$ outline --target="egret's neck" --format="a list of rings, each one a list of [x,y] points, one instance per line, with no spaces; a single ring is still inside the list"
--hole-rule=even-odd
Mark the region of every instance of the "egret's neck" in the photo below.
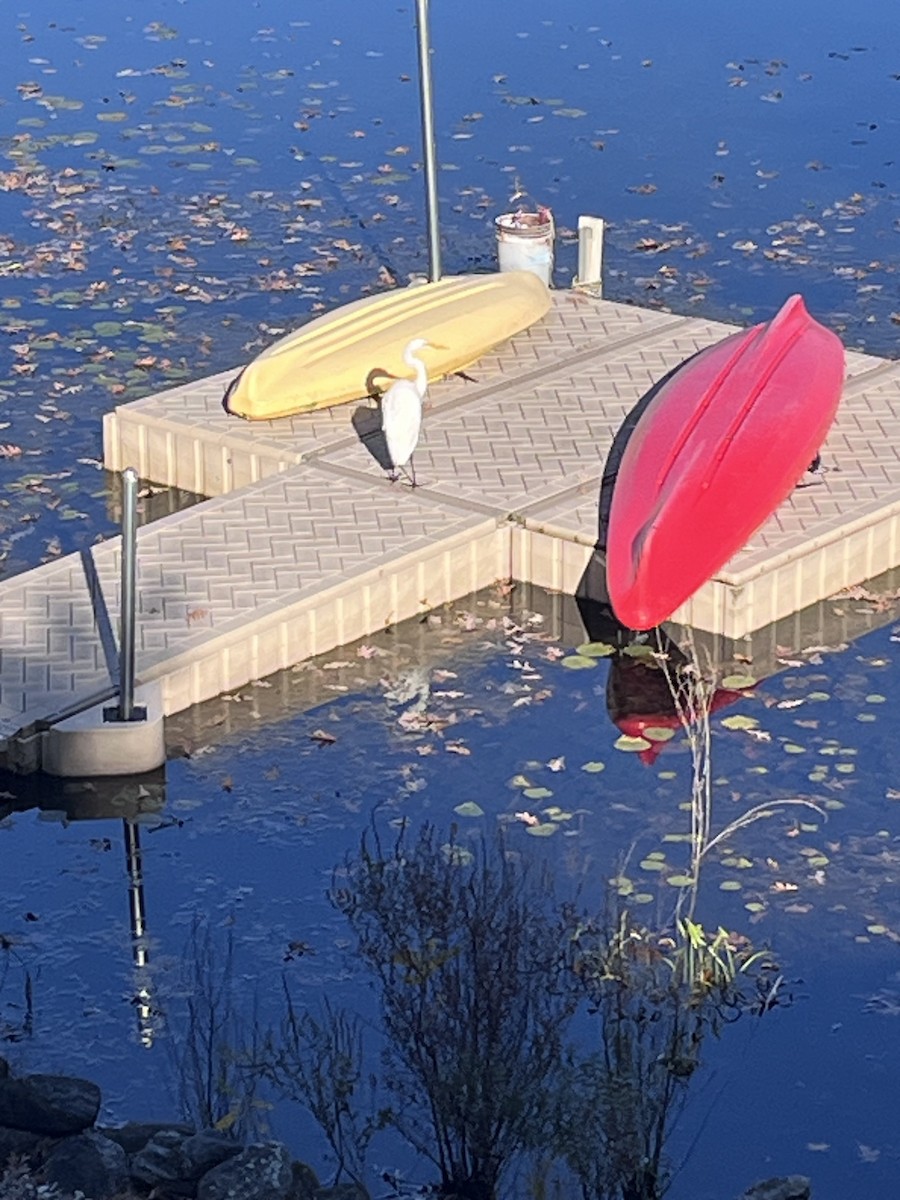
[[[428,381],[427,370],[422,360],[412,351],[406,351],[403,356],[406,364],[415,370],[416,374],[415,384],[420,398],[424,398]]]

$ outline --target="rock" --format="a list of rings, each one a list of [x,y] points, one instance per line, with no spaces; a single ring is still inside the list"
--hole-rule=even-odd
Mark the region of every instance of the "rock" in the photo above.
[[[44,1140],[40,1135],[28,1132],[0,1126],[0,1171],[4,1168],[11,1155],[29,1158],[35,1155]]]
[[[295,1160],[292,1165],[292,1181],[289,1193],[289,1200],[314,1200],[321,1186],[315,1171],[308,1164]]]
[[[370,1200],[368,1191],[360,1185],[355,1183],[338,1184],[328,1187],[320,1187],[314,1194],[315,1200]]]
[[[60,1137],[78,1133],[93,1126],[100,1108],[101,1098],[100,1090],[95,1084],[82,1079],[50,1075],[33,1075],[22,1078],[0,1078],[0,1124],[11,1128],[49,1136]]]
[[[239,1154],[243,1148],[240,1144],[226,1134],[213,1129],[201,1131],[193,1136],[185,1139],[181,1146],[187,1165],[187,1178],[192,1182],[196,1182],[209,1171]]]
[[[188,1165],[182,1147],[185,1139],[183,1134],[172,1128],[161,1129],[151,1137],[144,1147],[132,1156],[130,1170],[132,1179],[152,1189],[160,1185],[175,1182],[183,1179],[187,1173]]]
[[[177,1132],[184,1137],[189,1137],[196,1132],[195,1128],[191,1125],[168,1122],[129,1122],[122,1126],[114,1128],[101,1128],[99,1131],[122,1147],[128,1155],[133,1155],[142,1150],[154,1135],[164,1130]]]
[[[124,1190],[129,1182],[127,1155],[120,1145],[94,1131],[66,1137],[56,1142],[44,1161],[43,1172],[48,1182],[56,1185],[66,1194],[80,1193],[94,1200],[106,1200]]]
[[[806,1177],[799,1175],[793,1175],[786,1177],[776,1177],[757,1183],[745,1192],[739,1200],[810,1200],[811,1192],[811,1181]]]
[[[242,1150],[239,1154],[209,1171],[200,1181],[196,1200],[287,1200],[293,1180],[290,1155],[285,1145],[275,1142],[253,1144]]]

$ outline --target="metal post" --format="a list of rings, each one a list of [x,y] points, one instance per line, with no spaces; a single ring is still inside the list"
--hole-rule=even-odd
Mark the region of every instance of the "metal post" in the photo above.
[[[438,204],[436,142],[435,136],[428,17],[428,0],[416,0],[420,96],[425,181],[426,185],[426,208],[431,282],[436,282],[442,277]]]
[[[130,721],[133,715],[135,651],[136,563],[137,499],[138,474],[134,468],[129,467],[122,472],[121,589],[119,660],[119,700],[117,717],[118,721]]]

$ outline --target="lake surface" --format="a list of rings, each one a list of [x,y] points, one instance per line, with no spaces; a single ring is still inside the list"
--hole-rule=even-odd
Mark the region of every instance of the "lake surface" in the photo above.
[[[30,792],[0,828],[4,876],[0,931],[13,940],[0,990],[6,1026],[32,1031],[10,1049],[27,1069],[77,1067],[103,1084],[107,1118],[170,1113],[174,1075],[161,1013],[179,1014],[184,950],[197,915],[207,920],[222,963],[228,928],[233,930],[238,997],[277,1020],[283,971],[300,997],[359,995],[343,926],[324,898],[334,871],[372,821],[456,823],[464,840],[500,822],[524,853],[552,863],[561,887],[585,890],[596,903],[608,880],[626,874],[648,922],[669,920],[685,858],[684,836],[690,763],[680,735],[648,763],[620,748],[605,707],[610,662],[573,672],[559,664],[579,640],[515,610],[512,630],[497,596],[480,610],[399,632],[366,658],[354,647],[170,723],[174,757],[163,784],[118,796],[103,784],[92,797]],[[0,548],[6,575],[115,533],[117,482],[101,469],[101,416],[123,400],[233,366],[309,315],[427,270],[414,33],[410,6],[357,7],[341,0],[303,12],[269,0],[222,15],[208,0],[114,5],[86,0],[61,9],[42,3],[10,10],[0,49]],[[895,4],[759,3],[745,10],[697,0],[688,13],[645,2],[545,6],[526,0],[507,11],[434,3],[432,25],[445,271],[492,269],[495,218],[519,191],[553,208],[558,228],[556,284],[575,275],[578,214],[607,218],[606,295],[739,322],[768,318],[793,290],[850,345],[894,357],[898,324],[900,25]],[[723,823],[754,803],[809,795],[829,816],[787,811],[745,829],[705,868],[699,905],[704,925],[726,924],[773,948],[795,1002],[710,1039],[674,1142],[675,1200],[722,1198],[769,1174],[803,1171],[813,1176],[817,1200],[892,1193],[900,1150],[892,1118],[900,983],[897,865],[896,631],[889,622],[843,649],[788,646],[778,673],[715,717],[716,819]],[[293,1109],[274,1114],[275,1131],[299,1144],[310,1131]],[[398,722],[423,696],[438,725],[419,733]],[[125,847],[138,831],[144,890],[129,889]],[[144,499],[144,517],[191,498],[164,494]],[[559,828],[532,838],[517,811]],[[147,922],[135,965],[132,921]],[[517,778],[553,794],[531,802]],[[759,724],[729,729],[728,716],[747,716]],[[33,1014],[26,1014],[25,976],[33,983]],[[571,819],[543,818],[553,804]],[[455,811],[476,802],[483,817]]]

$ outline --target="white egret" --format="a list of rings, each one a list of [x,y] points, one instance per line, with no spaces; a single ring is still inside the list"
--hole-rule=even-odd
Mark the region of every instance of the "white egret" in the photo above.
[[[404,362],[417,373],[414,380],[396,379],[381,398],[382,427],[392,467],[390,478],[394,483],[404,468],[409,465],[408,475],[412,486],[416,487],[416,477],[412,459],[419,437],[421,427],[423,404],[426,397],[428,380],[426,367],[417,355],[424,347],[440,348],[422,337],[411,340],[406,346],[402,355]]]

